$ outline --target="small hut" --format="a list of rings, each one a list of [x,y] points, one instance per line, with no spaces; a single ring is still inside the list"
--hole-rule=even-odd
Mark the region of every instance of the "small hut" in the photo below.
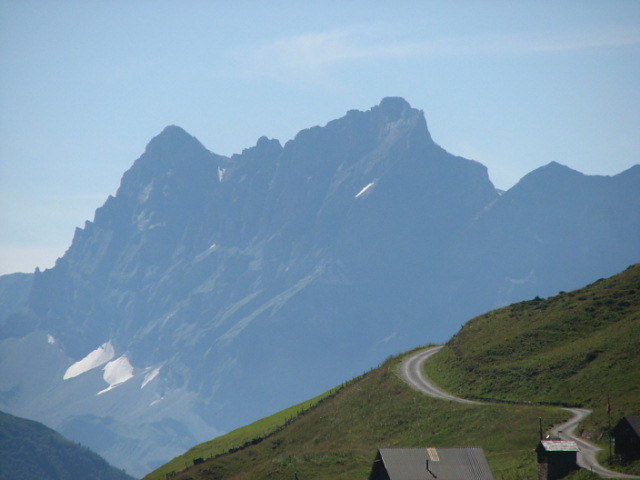
[[[626,462],[640,459],[640,416],[624,416],[612,430],[612,434],[615,444],[615,455],[620,457],[622,461]]]
[[[478,447],[411,447],[409,448],[379,448],[368,480],[494,480],[482,449]]]
[[[536,449],[538,464],[538,480],[555,480],[563,477],[572,471],[578,469],[577,460],[577,454],[579,450],[575,442],[571,441],[556,439],[550,439],[546,440],[541,440]]]

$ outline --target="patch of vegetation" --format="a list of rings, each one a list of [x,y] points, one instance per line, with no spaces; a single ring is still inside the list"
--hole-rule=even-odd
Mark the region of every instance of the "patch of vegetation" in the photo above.
[[[548,427],[569,417],[568,413],[548,407],[506,405],[474,406],[433,399],[408,387],[397,373],[398,359],[391,359],[382,366],[347,384],[338,392],[297,417],[281,430],[261,442],[194,466],[192,455],[181,456],[183,467],[187,460],[191,467],[167,478],[192,479],[239,478],[248,479],[292,478],[296,471],[300,479],[367,479],[378,446],[482,446],[497,479],[536,478],[535,456],[533,452],[538,436],[538,418],[543,417]],[[166,478],[155,472],[144,478],[149,480]],[[239,429],[235,435],[241,435],[243,429]]]
[[[314,398],[288,408],[221,436],[195,446],[182,455],[175,458],[144,477],[144,480],[164,479],[192,465],[198,459],[209,459],[245,448],[250,445],[260,443],[289,424],[293,419],[316,405],[326,397],[336,393],[341,388],[337,388],[324,393]]]
[[[612,406],[612,426],[624,415],[636,415],[640,413],[640,300],[640,265],[634,265],[618,275],[570,293],[562,293],[547,299],[538,298],[493,311],[469,321],[426,366],[426,374],[442,387],[458,395],[471,398],[587,407],[594,411],[584,424],[584,435],[608,449],[608,431],[607,402]]]

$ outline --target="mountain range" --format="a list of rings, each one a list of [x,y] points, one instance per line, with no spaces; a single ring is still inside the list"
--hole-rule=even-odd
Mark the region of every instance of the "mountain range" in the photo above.
[[[505,193],[495,190],[482,163],[450,154],[431,139],[424,114],[400,98],[386,98],[366,112],[353,110],[324,126],[302,130],[286,144],[262,136],[254,146],[230,157],[214,154],[181,128],[171,125],[154,138],[124,176],[118,189],[75,234],[71,246],[52,268],[26,276],[0,276],[0,353],[0,409],[42,422],[103,455],[110,462],[137,476],[144,474],[190,446],[319,393],[376,365],[388,356],[423,343],[447,341],[468,318],[500,306],[579,287],[640,260],[640,165],[612,177],[588,176],[555,162],[531,172]]]

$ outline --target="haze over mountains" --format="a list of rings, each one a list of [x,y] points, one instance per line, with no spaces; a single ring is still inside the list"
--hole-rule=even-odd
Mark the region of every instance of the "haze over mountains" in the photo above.
[[[303,130],[283,147],[277,140],[260,138],[255,146],[229,158],[216,155],[179,127],[168,127],[150,142],[144,153],[124,175],[119,189],[75,235],[71,247],[53,268],[27,277],[0,276],[3,319],[0,328],[0,409],[39,421],[88,446],[127,471],[139,476],[198,442],[319,393],[374,366],[388,356],[424,343],[445,341],[470,317],[501,305],[571,289],[615,273],[640,260],[640,165],[612,177],[587,176],[554,162],[534,171],[502,195],[493,187],[482,164],[449,154],[431,139],[423,113],[400,98],[387,98],[367,112],[353,111],[327,125]]]

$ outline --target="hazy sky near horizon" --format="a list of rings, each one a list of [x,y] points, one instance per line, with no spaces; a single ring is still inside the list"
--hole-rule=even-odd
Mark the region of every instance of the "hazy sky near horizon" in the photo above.
[[[312,1],[96,0],[74,1],[0,0],[0,274],[51,267],[70,245],[73,234],[118,187],[121,176],[143,152],[146,144],[168,124],[179,125],[217,154],[231,155],[251,146],[263,135],[286,142],[302,129],[329,122],[352,109],[368,110],[386,96],[403,96],[414,108],[423,109],[433,139],[449,152],[483,162],[497,188],[508,189],[529,172],[554,160],[589,175],[614,175],[640,162],[640,1],[375,1]]]

